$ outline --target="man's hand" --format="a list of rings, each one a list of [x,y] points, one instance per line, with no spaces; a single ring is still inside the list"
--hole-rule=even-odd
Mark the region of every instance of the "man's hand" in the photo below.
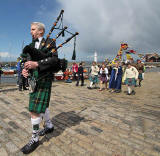
[[[38,63],[34,61],[28,61],[24,64],[24,68],[28,70],[30,69],[34,69],[38,67]]]
[[[24,69],[22,71],[22,75],[26,78],[27,78],[29,74],[28,75],[28,70]]]

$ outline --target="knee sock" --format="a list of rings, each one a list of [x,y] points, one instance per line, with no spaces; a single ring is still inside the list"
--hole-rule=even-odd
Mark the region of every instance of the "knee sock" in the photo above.
[[[94,82],[90,82],[90,87],[92,87],[93,83]]]
[[[39,139],[39,134],[38,136],[39,129],[39,125],[41,121],[41,117],[36,117],[38,118],[33,119],[35,118],[31,118],[32,128],[33,129],[32,133],[32,137],[34,141],[38,141]]]
[[[131,90],[132,88],[132,92],[135,92],[134,89],[136,87],[132,86]]]
[[[47,108],[44,115],[45,125],[46,127],[51,128],[53,127],[53,125],[50,119],[50,113],[48,108]]]
[[[132,89],[130,88],[132,87],[128,86],[128,93],[131,94]]]

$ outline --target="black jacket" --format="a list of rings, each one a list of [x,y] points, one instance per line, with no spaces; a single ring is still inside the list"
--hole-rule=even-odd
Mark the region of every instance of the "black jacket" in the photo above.
[[[84,67],[80,66],[78,68],[78,75],[82,74],[83,76],[83,68]]]

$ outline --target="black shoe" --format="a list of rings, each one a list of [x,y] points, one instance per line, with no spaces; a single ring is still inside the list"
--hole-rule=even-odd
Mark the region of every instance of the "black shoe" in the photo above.
[[[88,89],[92,89],[92,87],[87,87]]]
[[[37,142],[32,139],[31,139],[28,144],[26,144],[23,148],[22,146],[21,150],[24,154],[28,154],[35,150],[39,145],[39,141],[37,141]]]
[[[22,91],[22,89],[19,89],[19,91]]]
[[[25,90],[29,90],[26,88],[22,89]]]
[[[84,84],[81,84],[81,86],[84,86]]]
[[[115,93],[120,93],[121,92],[120,88],[119,90],[115,90]]]
[[[95,86],[94,89],[100,89],[100,88]]]
[[[54,127],[50,128],[45,127],[44,129],[40,130],[39,135],[40,136],[44,136],[46,134],[50,133],[54,131]]]
[[[126,95],[131,95],[131,93],[127,93]]]
[[[136,92],[134,91],[133,90],[131,94],[134,95],[135,95]]]

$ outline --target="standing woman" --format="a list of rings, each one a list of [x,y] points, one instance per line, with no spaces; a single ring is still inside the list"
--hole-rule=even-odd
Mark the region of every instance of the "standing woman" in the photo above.
[[[138,78],[139,83],[138,81],[139,85],[138,83],[139,87],[141,87],[141,83],[143,79],[144,67],[144,66],[139,59],[138,61],[137,59],[137,66],[136,66],[139,73]]]
[[[123,67],[119,66],[119,63],[115,63],[114,67],[112,69],[110,78],[109,85],[110,92],[120,93],[121,91],[122,76],[122,68]]]
[[[99,68],[94,60],[92,63],[91,70],[90,79],[89,77],[90,83],[90,87],[89,85],[88,89],[92,89],[93,87],[93,83],[95,86],[96,89],[96,85],[97,85],[99,81],[98,78]]]
[[[100,69],[100,87],[99,91],[102,91],[103,89],[103,82],[105,85],[105,89],[107,89],[108,75],[108,70],[105,65],[106,64],[102,64],[102,67]]]

